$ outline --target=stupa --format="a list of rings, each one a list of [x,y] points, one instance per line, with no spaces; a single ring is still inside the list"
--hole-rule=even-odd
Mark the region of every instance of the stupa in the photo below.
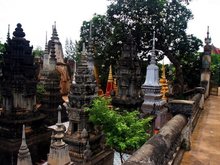
[[[13,34],[14,35],[12,39],[8,38],[6,45],[5,43],[6,50],[3,55],[4,62],[2,68],[2,81],[1,81],[3,104],[3,109],[0,116],[0,144],[0,164],[14,164],[17,160],[17,153],[19,149],[22,129],[23,124],[27,125],[26,126],[26,130],[27,142],[29,144],[29,148],[32,153],[32,161],[35,162],[41,159],[45,159],[48,152],[49,146],[50,132],[45,126],[44,128],[43,122],[46,116],[38,111],[36,109],[36,93],[37,75],[36,71],[37,67],[34,63],[34,58],[32,54],[32,48],[29,44],[29,41],[25,39],[25,34],[23,31],[22,26],[19,22]]]
[[[89,122],[89,114],[85,109],[90,106],[92,100],[97,97],[97,86],[93,72],[93,67],[87,63],[87,55],[84,50],[84,52],[81,57],[81,61],[77,67],[75,81],[75,83],[71,85],[71,88],[69,96],[69,107],[67,108],[69,117],[69,127],[65,136],[64,140],[69,146],[70,157],[72,162],[77,165],[97,165],[95,164],[104,165],[113,165],[113,151],[108,149],[104,147],[104,135],[100,129],[95,129],[91,122]],[[90,57],[90,63],[92,58]]]
[[[159,83],[159,68],[156,64],[155,55],[156,50],[155,47],[155,31],[153,34],[153,44],[152,49],[149,53],[151,54],[151,60],[149,65],[147,66],[145,82],[142,86],[142,90],[144,94],[144,101],[141,107],[142,113],[143,111],[144,116],[150,115],[154,115],[156,116],[154,128],[158,130],[166,123],[167,119],[167,108],[165,107],[166,101],[162,100],[161,87],[161,86]]]

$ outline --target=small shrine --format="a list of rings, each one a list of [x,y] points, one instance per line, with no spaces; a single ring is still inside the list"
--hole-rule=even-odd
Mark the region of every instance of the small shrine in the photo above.
[[[138,57],[137,56],[137,52],[136,47],[131,37],[129,36],[125,43],[123,44],[122,53],[120,58],[117,64],[117,70],[116,74],[117,80],[117,95],[113,96],[112,99],[112,105],[119,108],[129,110],[136,109],[140,109],[141,105],[143,101],[141,94],[141,71]]]
[[[81,61],[77,67],[75,79],[75,84],[72,84],[69,96],[69,105],[67,109],[69,118],[69,127],[65,136],[64,140],[69,146],[69,151],[71,160],[74,164],[79,165],[94,165],[98,164],[103,165],[113,165],[113,157],[114,155],[112,150],[105,148],[104,143],[104,136],[102,132],[99,128],[95,128],[89,120],[89,115],[87,111],[86,112],[86,107],[90,106],[92,100],[97,97],[97,85],[93,74],[93,70],[91,66],[89,68],[87,61],[87,57],[84,51],[81,57]]]
[[[0,115],[0,144],[0,164],[14,164],[17,160],[17,153],[19,149],[22,129],[23,124],[26,126],[25,130],[27,137],[27,143],[30,143],[29,148],[33,155],[32,161],[35,162],[41,159],[46,159],[47,149],[49,145],[50,133],[51,133],[43,124],[46,117],[47,116],[36,110],[36,95],[37,75],[36,71],[37,67],[34,63],[34,57],[32,54],[32,49],[33,47],[28,44],[31,42],[25,39],[25,34],[23,31],[22,26],[19,22],[13,34],[12,40],[9,36],[5,45],[6,49],[3,55],[4,62],[2,65],[2,81],[0,82],[2,88],[1,95],[3,99],[2,111]]]
[[[141,107],[142,113],[143,111],[144,116],[151,115],[155,115],[156,117],[154,126],[156,130],[159,130],[167,121],[167,109],[165,106],[166,103],[163,99],[162,101],[161,86],[159,83],[159,68],[156,64],[155,55],[156,50],[155,47],[155,31],[153,34],[153,47],[151,51],[149,52],[151,55],[151,60],[149,65],[147,66],[146,77],[144,84],[142,86],[142,90],[144,94],[144,101]]]

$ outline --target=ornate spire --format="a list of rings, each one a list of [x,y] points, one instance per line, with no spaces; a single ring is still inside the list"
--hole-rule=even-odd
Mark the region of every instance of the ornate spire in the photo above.
[[[32,165],[32,163],[30,153],[26,143],[25,132],[25,125],[23,125],[22,136],[22,141],[19,151],[17,161],[17,165]]]
[[[54,40],[51,40],[50,56],[49,62],[51,71],[52,70],[55,70],[57,59],[56,61],[55,48],[55,44]]]
[[[209,25],[207,28],[207,38],[206,36],[205,41],[206,45],[210,45],[211,41],[211,37],[209,35]]]
[[[48,48],[47,34],[47,30],[46,33],[45,47],[44,54],[48,56],[49,55]],[[47,56],[47,58],[48,58],[48,57]]]
[[[10,39],[10,24],[8,24],[8,28],[7,39],[7,43]]]
[[[106,87],[106,91],[105,96],[110,96],[111,95],[111,91],[114,90],[113,87],[113,81],[112,70],[112,66],[110,65],[109,69],[109,73]]]
[[[161,90],[162,98],[163,100],[167,100],[168,98],[167,99],[166,94],[168,91],[168,86],[166,77],[165,72],[165,66],[163,62],[161,70],[162,71],[162,75],[160,81],[160,85],[162,86]]]
[[[59,40],[57,31],[56,26],[56,21],[55,21],[53,26],[52,27],[52,38],[50,39],[55,40]]]
[[[155,30],[153,33],[153,39],[152,39],[153,41],[152,50],[149,51],[149,52],[151,55],[151,59],[150,64],[147,68],[146,77],[145,81],[143,85],[147,85],[160,86],[159,83],[159,69],[157,65],[156,66],[155,53],[156,51],[160,51],[158,50],[156,50],[155,47],[155,40],[156,42],[155,34]]]
[[[150,65],[147,66],[146,78],[144,84],[142,85],[142,89],[144,96],[144,101],[142,105],[141,109],[145,115],[153,114],[157,116],[155,122],[155,129],[159,129],[163,126],[166,121],[166,117],[167,109],[165,106],[165,101],[160,98],[162,98],[161,91],[161,87],[159,83],[159,69],[157,65],[156,66],[155,53],[156,51],[160,52],[160,50],[155,49],[155,32],[153,32],[153,41],[152,50],[148,53],[151,53],[151,58]]]
[[[156,52],[155,45],[155,39],[156,41],[155,34],[155,30],[153,33],[153,42],[151,54],[151,59],[150,64],[156,64],[155,55],[155,50]]]
[[[90,32],[89,39],[88,52],[87,56],[88,66],[89,70],[93,72],[94,70],[94,62],[93,58],[94,54],[93,46],[92,31],[92,19],[90,22]]]
[[[18,22],[17,27],[13,33],[14,37],[18,38],[22,38],[25,37],[25,32],[24,34],[22,27],[21,29],[22,25],[19,23]]]
[[[47,30],[46,33],[46,37],[45,48],[44,53],[43,66],[44,70],[46,68],[48,68],[49,64],[49,54],[48,49],[47,36]]]

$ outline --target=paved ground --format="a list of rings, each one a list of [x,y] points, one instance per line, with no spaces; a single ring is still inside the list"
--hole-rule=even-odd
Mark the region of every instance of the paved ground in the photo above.
[[[220,96],[210,96],[206,101],[204,110],[203,110],[196,126],[192,135],[191,142],[191,151],[187,152],[185,152],[181,165],[220,165]]]

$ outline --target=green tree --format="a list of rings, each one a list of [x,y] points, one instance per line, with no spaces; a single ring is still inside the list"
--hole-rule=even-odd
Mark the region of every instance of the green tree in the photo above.
[[[38,82],[36,89],[36,97],[37,103],[40,103],[43,97],[43,95],[46,91],[43,84],[39,83]]]
[[[0,65],[3,61],[3,54],[5,50],[5,45],[0,42]]]
[[[212,85],[217,86],[219,86],[220,84],[220,55],[218,54],[212,54],[211,57],[211,77]]]
[[[44,52],[40,46],[37,47],[37,48],[33,50],[33,54],[35,58],[42,58],[44,54]]]
[[[79,45],[77,41],[74,42],[70,39],[66,39],[65,44],[65,56],[67,59],[76,60],[74,61],[79,61],[80,59],[80,52]]]
[[[110,101],[106,99],[101,97],[94,100],[91,107],[91,108],[86,109],[89,111],[89,117],[90,121],[96,125],[101,126],[105,134],[107,144],[113,148],[120,153],[121,157],[121,160],[123,163],[122,154],[126,152],[131,152],[139,148],[147,141],[150,136],[150,134],[145,132],[151,129],[150,122],[152,119],[152,117],[144,118],[146,119],[141,119],[138,117],[139,113],[138,111],[128,112],[125,111],[123,114],[118,113],[115,109],[111,110],[108,108],[109,102]]]
[[[196,55],[197,52],[202,43],[199,39],[192,35],[187,35],[186,30],[188,21],[193,18],[191,11],[187,7],[185,3],[187,1],[182,2],[177,0],[132,0],[128,1],[122,0],[109,0],[110,4],[108,8],[106,16],[99,16],[95,15],[92,20],[94,22],[97,18],[100,24],[93,24],[94,28],[93,27],[94,40],[101,44],[101,49],[97,49],[97,54],[99,54],[107,60],[114,59],[110,61],[116,61],[120,55],[121,51],[122,43],[126,40],[127,36],[131,34],[136,43],[138,52],[141,58],[146,58],[148,50],[152,49],[152,41],[153,31],[155,31],[157,40],[156,44],[156,48],[163,51],[163,54],[157,54],[157,60],[163,59],[163,55],[166,55],[175,67],[175,71],[176,83],[178,83],[180,87],[184,87],[184,77],[182,68],[184,67],[186,61]],[[83,26],[84,30],[81,34],[81,38],[87,42],[89,36],[84,34],[85,30],[88,34],[89,26]],[[103,63],[101,66],[105,66]],[[179,90],[182,92],[183,89]]]

